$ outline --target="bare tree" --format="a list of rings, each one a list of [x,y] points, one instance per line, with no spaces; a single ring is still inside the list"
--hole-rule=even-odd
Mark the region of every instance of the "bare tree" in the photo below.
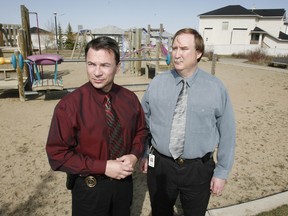
[[[51,33],[49,35],[45,40],[45,47],[48,48],[54,47],[56,46],[55,29],[55,24],[52,19],[50,21],[49,19],[45,25],[47,31]]]

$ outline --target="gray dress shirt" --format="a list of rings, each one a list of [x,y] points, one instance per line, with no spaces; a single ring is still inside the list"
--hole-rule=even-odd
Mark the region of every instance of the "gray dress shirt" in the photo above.
[[[217,163],[214,172],[214,176],[226,180],[233,164],[234,158],[236,134],[236,130],[234,114],[230,99],[226,89],[222,82],[216,77],[198,68],[193,75],[187,78],[188,89],[187,110],[185,138],[183,158],[190,159],[202,157],[209,152],[214,152],[217,146]],[[179,93],[181,89],[181,81],[183,78],[174,70],[161,73],[153,78],[147,89],[142,99],[142,104],[145,114],[147,125],[152,136],[151,143],[157,151],[166,156],[172,157],[169,151],[170,134],[173,116],[174,111]]]

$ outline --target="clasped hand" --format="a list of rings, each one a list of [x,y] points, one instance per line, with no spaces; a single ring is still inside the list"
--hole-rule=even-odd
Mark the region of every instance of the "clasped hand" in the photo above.
[[[115,160],[108,160],[106,166],[105,175],[112,178],[117,179],[123,179],[132,174],[134,170],[134,167],[137,161],[137,157],[135,155],[131,154],[127,155],[125,155]]]

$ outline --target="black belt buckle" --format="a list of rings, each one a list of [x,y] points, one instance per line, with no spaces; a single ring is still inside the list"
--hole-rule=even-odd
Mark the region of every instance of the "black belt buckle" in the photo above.
[[[175,160],[177,164],[181,166],[182,165],[183,165],[185,161],[186,160],[180,157]]]
[[[91,188],[95,187],[97,183],[97,179],[93,176],[87,176],[87,178],[86,176],[84,180],[86,184],[86,185]]]

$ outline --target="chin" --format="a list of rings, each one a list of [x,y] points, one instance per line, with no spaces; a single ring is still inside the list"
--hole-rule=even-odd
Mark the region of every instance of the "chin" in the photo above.
[[[183,70],[183,68],[179,66],[174,66],[175,70],[179,71]]]
[[[104,85],[105,84],[101,83],[92,82],[93,87],[97,89],[100,89],[104,87]]]

